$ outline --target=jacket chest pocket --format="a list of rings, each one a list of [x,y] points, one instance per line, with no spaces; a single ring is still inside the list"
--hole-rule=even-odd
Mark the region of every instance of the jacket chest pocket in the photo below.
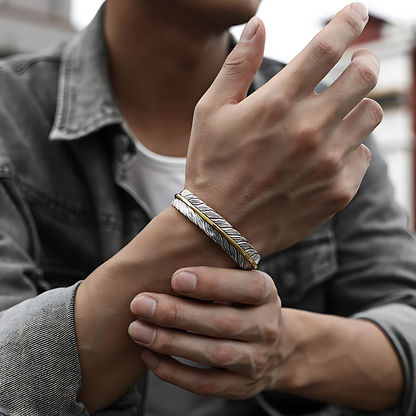
[[[303,240],[291,247],[263,258],[260,263],[259,269],[269,274],[274,280],[284,307],[295,307],[323,313],[325,307],[325,283],[334,275],[338,268],[336,250],[336,240],[329,221]]]

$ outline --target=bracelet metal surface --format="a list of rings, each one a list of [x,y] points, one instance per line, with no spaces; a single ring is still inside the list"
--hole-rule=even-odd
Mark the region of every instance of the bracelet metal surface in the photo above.
[[[222,217],[215,211],[201,200],[189,191],[185,189],[174,196],[176,198],[172,201],[172,205],[195,224],[226,251],[238,264],[242,269],[247,270],[256,269],[261,258],[259,254],[247,240]]]

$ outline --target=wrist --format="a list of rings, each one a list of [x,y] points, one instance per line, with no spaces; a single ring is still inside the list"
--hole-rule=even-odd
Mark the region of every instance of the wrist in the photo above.
[[[174,294],[171,285],[171,278],[174,272],[180,268],[198,266],[202,265],[233,268],[238,267],[233,260],[224,250],[187,218],[174,208],[170,206],[151,221],[145,229],[127,246],[113,258],[117,261],[116,267],[131,285],[136,286],[137,294],[146,291]]]
[[[235,267],[234,261],[214,242],[174,208],[170,207],[158,216],[131,242],[117,254],[94,271],[79,287],[75,299],[75,329],[83,379],[78,399],[84,402],[89,410],[97,410],[112,403],[133,385],[138,378],[147,370],[140,357],[142,348],[133,342],[128,333],[128,326],[135,318],[129,308],[131,302],[137,294],[147,291],[159,292],[172,294],[171,277],[178,268],[199,265],[214,265],[225,267]],[[114,380],[118,380],[118,389],[114,389]]]
[[[282,324],[282,338],[280,346],[281,351],[280,360],[275,376],[273,380],[273,385],[271,389],[288,393],[295,394],[300,389],[307,385],[307,376],[302,365],[302,362],[305,356],[305,349],[310,337],[307,326],[302,318],[303,312],[295,309],[285,308],[281,308]]]
[[[344,364],[348,366],[348,357],[353,346],[354,334],[350,319],[315,313],[295,309],[283,308],[282,312],[287,330],[286,339],[286,348],[289,352],[279,371],[281,373],[274,388],[288,393],[308,397],[310,391],[315,391],[326,385],[334,375],[333,370],[338,367],[340,371]]]
[[[121,319],[129,324],[133,318],[129,309],[130,303],[136,295],[145,292],[151,292],[175,294],[171,286],[171,278],[174,272],[180,268],[204,265],[211,265],[221,267],[235,267],[234,261],[214,242],[190,221],[172,207],[169,207],[150,222],[130,243],[114,256],[98,268],[82,283],[80,292],[86,292],[88,299],[94,299],[93,303],[88,308],[94,307],[95,312],[106,319],[100,319],[104,323],[114,319]]]
[[[286,343],[292,346],[289,353],[278,369],[273,389],[318,401],[329,402],[369,411],[381,411],[397,405],[401,397],[403,386],[402,370],[397,355],[388,339],[378,326],[368,321],[314,313],[291,309],[282,309],[288,330]]]

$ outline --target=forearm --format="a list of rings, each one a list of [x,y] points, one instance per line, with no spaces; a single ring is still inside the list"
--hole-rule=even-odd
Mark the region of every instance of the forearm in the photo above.
[[[287,346],[291,352],[280,368],[275,380],[276,389],[315,400],[324,401],[376,412],[399,404],[404,386],[401,365],[394,349],[386,336],[379,327],[368,321],[343,318],[283,308],[283,317],[294,344]]]
[[[128,326],[135,319],[128,307],[136,295],[145,291],[173,293],[170,282],[173,272],[181,267],[201,264],[234,267],[234,262],[222,249],[188,220],[173,208],[168,208],[151,222],[135,239],[115,256],[92,273],[79,287],[75,301],[75,326],[82,372],[82,385],[77,398],[86,405],[90,413],[108,406],[128,390],[147,369],[140,359],[141,348],[131,340],[128,334]]]
[[[334,88],[319,96],[313,93],[320,80],[340,58],[340,54],[361,32],[367,20],[357,14],[348,5],[302,53],[266,86],[246,99],[247,92],[262,61],[265,35],[264,27],[258,19],[253,19],[241,41],[233,51],[214,82],[195,108],[186,164],[186,188],[197,195],[239,230],[262,255],[283,249],[297,242],[325,222],[351,201],[370,162],[370,153],[361,143],[381,120],[381,109],[375,102],[363,99],[374,86],[378,75],[378,60],[369,52],[361,51],[355,65],[364,65],[370,75],[365,81],[359,77],[360,71],[350,71],[338,81]],[[204,265],[231,267],[236,266],[224,252],[171,207],[158,217],[130,244],[109,262],[93,273],[79,289],[75,305],[76,330],[83,374],[83,383],[79,396],[87,405],[90,411],[106,406],[122,394],[144,371],[139,356],[140,350],[128,337],[127,326],[134,319],[129,310],[130,300],[143,291],[171,293],[170,276],[177,268]],[[338,47],[324,59],[325,65],[310,59],[327,41],[340,43]],[[361,85],[358,90],[350,85]]]

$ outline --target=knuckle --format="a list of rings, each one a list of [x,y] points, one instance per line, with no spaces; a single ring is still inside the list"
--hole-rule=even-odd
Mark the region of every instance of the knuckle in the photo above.
[[[251,68],[247,64],[247,56],[245,52],[247,45],[238,44],[234,51],[229,54],[224,63],[222,69],[223,72],[235,74],[240,74],[241,72],[245,72]]]
[[[372,66],[367,63],[363,63],[361,60],[353,61],[354,71],[358,83],[358,87],[360,90],[363,89],[366,91],[370,91],[376,87],[378,80],[378,75],[376,71]]]
[[[157,349],[158,352],[170,355],[173,354],[176,349],[176,338],[174,334],[169,332],[160,333],[162,332],[160,331],[159,331],[154,343],[153,348]]]
[[[378,126],[376,125],[380,124],[383,119],[384,115],[383,110],[380,104],[373,100],[366,100],[367,112],[368,117],[370,121],[371,125]]]
[[[371,152],[368,147],[363,144],[361,144],[355,151],[356,155],[357,153],[360,159],[362,168],[367,169],[371,162]]]
[[[218,318],[217,327],[219,332],[227,336],[236,336],[242,333],[244,324],[243,320],[235,311],[231,309],[227,309],[227,310],[221,313]]]
[[[176,328],[181,325],[181,317],[180,319],[181,314],[179,305],[177,305],[175,301],[170,301],[167,306],[165,310],[167,311],[165,312],[163,320],[165,325],[169,327]]]
[[[265,299],[269,296],[271,287],[270,282],[270,278],[267,274],[260,271],[252,271],[251,278],[247,286],[247,302],[251,304],[259,304],[263,303]]]
[[[350,203],[353,198],[354,194],[350,190],[346,190],[343,194],[339,194],[335,201],[337,210],[340,210],[344,208]]]
[[[340,47],[337,42],[333,39],[327,36],[321,39],[317,39],[312,45],[311,54],[312,59],[319,64],[321,63],[325,65],[334,62],[340,58],[342,54]]]
[[[363,157],[365,160],[367,167],[370,165],[371,161],[371,152],[368,147],[362,144],[360,147],[360,148],[363,153]]]
[[[272,286],[271,287],[271,291],[270,295],[274,297],[276,299],[277,305],[280,309],[281,305],[281,301],[278,290],[274,281],[271,279]]]
[[[258,376],[264,372],[267,367],[269,359],[268,358],[265,354],[256,354],[254,358],[254,364],[255,368],[254,373],[255,376]]]
[[[300,122],[297,128],[296,136],[296,142],[297,146],[295,150],[296,152],[300,151],[300,152],[308,154],[317,150],[320,146],[322,138],[322,131],[318,123],[315,119],[314,121],[306,121]]]
[[[235,356],[236,356],[234,348],[229,343],[225,342],[219,342],[213,347],[212,356],[212,361],[215,366],[222,367],[229,367],[235,363]]]
[[[278,299],[276,299],[276,303],[278,310],[281,310],[282,306],[282,301],[279,295],[278,291],[276,287],[275,286],[273,292],[274,296]]]
[[[265,328],[264,329],[264,337],[267,343],[274,344],[279,338],[279,330],[278,325],[276,322],[272,322],[268,324],[267,324]]]
[[[293,95],[283,88],[276,92],[268,98],[268,106],[272,111],[274,121],[277,115],[281,116],[287,113],[293,101]]]
[[[335,210],[340,210],[350,203],[355,194],[355,187],[352,187],[350,184],[345,182],[343,183],[338,182],[335,190],[332,195],[332,204]]]
[[[344,21],[348,30],[351,34],[353,38],[355,38],[359,36],[362,30],[362,27],[358,20],[349,14],[348,14],[344,16]]]
[[[194,381],[196,382],[195,383],[194,392],[199,395],[206,396],[211,396],[216,395],[219,389],[217,382],[207,377],[201,377]]]
[[[155,371],[155,373],[160,380],[167,382],[171,382],[177,378],[177,371],[174,369],[168,372],[166,367],[167,366],[159,365]]]

